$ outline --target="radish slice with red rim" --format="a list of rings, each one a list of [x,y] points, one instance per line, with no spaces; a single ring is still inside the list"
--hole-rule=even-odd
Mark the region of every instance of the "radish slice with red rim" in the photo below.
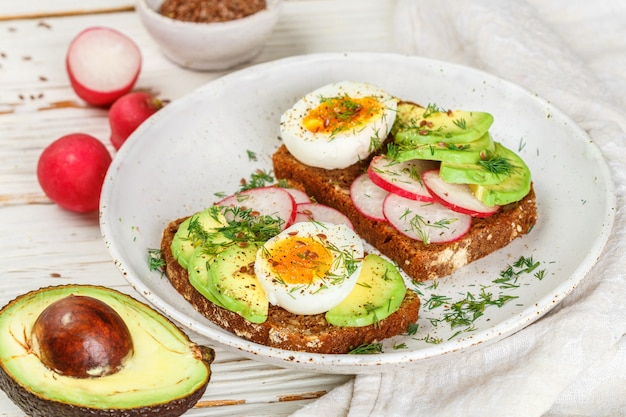
[[[88,103],[97,106],[107,106],[111,104],[118,98],[131,91],[138,79],[142,63],[142,57],[140,49],[134,41],[126,35],[112,28],[96,26],[88,28],[79,33],[71,42],[66,55],[66,67],[71,85],[77,95]]]
[[[311,203],[312,201],[310,197],[305,192],[298,189],[292,188],[282,188],[286,191],[293,197],[296,203],[296,204],[307,203]]]
[[[472,216],[456,212],[436,202],[423,202],[409,199],[390,193],[385,199],[383,206],[384,213],[389,223],[401,233],[412,239],[421,241],[427,244],[432,243],[442,243],[453,242],[461,238],[469,231],[472,221]]]
[[[422,201],[433,201],[432,197],[422,181],[422,174],[426,171],[438,167],[438,162],[425,160],[410,160],[402,162],[393,161],[387,158],[383,155],[378,155],[373,158],[368,168],[368,174],[371,180],[377,185],[387,191],[401,196],[407,198]]]
[[[423,177],[423,182],[436,201],[449,208],[455,211],[477,217],[489,217],[498,211],[499,206],[490,207],[481,202],[473,193],[467,184],[459,184],[447,183],[440,177],[438,169],[424,172]]]
[[[312,203],[304,203],[298,204],[296,209],[297,211],[295,222],[302,222],[311,221],[335,224],[344,224],[352,229],[353,229],[353,225],[349,218],[339,211],[331,207],[322,204],[310,202]]]
[[[278,217],[284,221],[283,225],[283,229],[290,226],[295,220],[297,206],[294,199],[290,193],[281,188],[268,186],[246,190],[227,197],[217,202],[216,205],[231,207],[238,207],[252,210],[260,215],[266,215],[274,217]]]
[[[383,202],[389,193],[389,192],[379,187],[372,181],[366,172],[355,179],[351,185],[350,190],[351,199],[356,208],[361,214],[369,219],[379,221],[386,221],[383,211]]]

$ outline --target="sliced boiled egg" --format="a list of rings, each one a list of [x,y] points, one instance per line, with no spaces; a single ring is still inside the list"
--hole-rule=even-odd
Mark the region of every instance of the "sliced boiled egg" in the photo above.
[[[389,132],[395,119],[397,104],[397,99],[379,87],[367,83],[343,81],[323,86],[305,95],[281,116],[280,131],[284,144],[292,155],[302,163],[312,166],[327,169],[339,169],[344,168],[366,158],[383,143]]]
[[[356,283],[361,267],[364,250],[362,240],[348,225],[313,222],[297,222],[269,240],[258,250],[254,268],[257,277],[271,304],[277,305],[294,314],[307,315],[323,313],[341,302],[351,291]]]

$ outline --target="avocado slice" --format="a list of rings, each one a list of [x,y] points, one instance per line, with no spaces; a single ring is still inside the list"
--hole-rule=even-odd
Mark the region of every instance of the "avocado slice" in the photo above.
[[[227,309],[240,315],[252,323],[261,323],[267,320],[269,308],[269,302],[265,292],[254,272],[253,266],[256,259],[257,252],[262,245],[262,242],[251,242],[246,246],[234,245],[219,254],[214,261],[209,270],[209,279],[207,290]]]
[[[360,327],[375,324],[397,311],[404,299],[406,292],[406,286],[402,277],[395,266],[385,259],[375,254],[367,254],[364,259],[362,269],[355,286],[348,296],[340,303],[328,311],[325,316],[328,323],[338,326]]]
[[[469,184],[476,197],[486,205],[491,207],[496,206],[501,206],[519,201],[523,198],[530,192],[531,184],[531,173],[528,167],[522,159],[517,154],[500,143],[496,143],[496,154],[508,159],[515,168],[497,184]]]
[[[398,105],[392,132],[397,143],[418,145],[442,143],[450,143],[459,144],[473,142],[485,134],[494,122],[493,116],[489,113],[476,111],[454,110],[442,110],[433,105],[422,107],[412,103],[405,102]]]
[[[488,131],[480,137],[472,142],[462,143],[445,142],[420,144],[410,144],[398,143],[398,152],[393,158],[400,162],[416,159],[442,161],[454,163],[475,163],[481,159],[481,155],[495,151],[495,143]]]
[[[231,242],[218,230],[228,225],[228,222],[220,208],[217,206],[212,206],[191,216],[181,223],[172,241],[171,246],[172,253],[176,260],[183,268],[187,268],[189,259],[197,246],[212,244],[215,248],[217,252],[221,246]]]
[[[173,417],[182,415],[198,401],[205,391],[211,375],[210,365],[214,358],[214,351],[208,347],[196,345],[172,322],[148,306],[127,295],[106,287],[83,285],[66,285],[38,289],[18,297],[0,309],[0,388],[30,417],[87,417],[146,416]],[[80,378],[64,375],[44,365],[31,347],[31,332],[37,319],[48,306],[69,296],[83,296],[102,301],[115,310],[128,327],[133,342],[133,354],[117,372],[100,377]]]
[[[497,142],[492,153],[485,152],[481,157],[479,161],[475,163],[455,163],[447,161],[442,162],[440,166],[440,175],[443,180],[449,183],[487,185],[499,184],[510,176],[518,174],[529,175],[528,168],[517,154]]]
[[[188,269],[187,267],[189,281],[193,287],[211,302],[221,307],[224,307],[222,303],[214,296],[214,292],[209,289],[209,270],[217,255],[206,253],[204,247],[200,246],[194,250],[188,261]]]

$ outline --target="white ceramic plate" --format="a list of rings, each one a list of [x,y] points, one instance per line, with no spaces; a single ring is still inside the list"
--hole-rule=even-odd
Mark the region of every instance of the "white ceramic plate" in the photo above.
[[[110,168],[104,186],[101,205],[101,229],[115,263],[132,286],[159,310],[189,329],[206,336],[226,348],[255,359],[281,366],[336,373],[378,372],[417,364],[422,360],[457,350],[467,350],[494,342],[532,323],[566,297],[592,267],[604,246],[613,223],[615,196],[609,172],[600,152],[587,135],[559,110],[530,92],[488,74],[468,68],[425,59],[389,54],[356,53],[352,54],[322,54],[289,58],[252,67],[227,75],[168,105],[140,127],[122,148]],[[520,153],[533,172],[540,219],[530,234],[430,287],[431,282],[419,286],[423,302],[417,333],[385,340],[382,353],[361,355],[324,355],[279,350],[251,343],[215,326],[194,310],[159,273],[148,270],[147,249],[158,248],[163,228],[170,220],[196,212],[217,200],[215,193],[237,191],[241,178],[248,178],[255,169],[271,170],[271,155],[278,146],[279,116],[301,96],[323,84],[344,79],[374,83],[399,97],[425,104],[435,103],[441,107],[480,110],[492,113],[496,119],[491,131],[496,139]],[[471,326],[452,327],[445,319],[453,312],[448,306],[470,295],[478,298],[483,288],[496,299],[506,295],[516,297],[501,307],[489,306]],[[516,288],[503,289],[494,282],[502,271],[522,256],[541,263],[537,270],[546,273],[541,280],[532,273],[519,276]],[[448,297],[443,306],[432,308],[429,301]],[[249,150],[257,156],[256,161],[250,159]]]

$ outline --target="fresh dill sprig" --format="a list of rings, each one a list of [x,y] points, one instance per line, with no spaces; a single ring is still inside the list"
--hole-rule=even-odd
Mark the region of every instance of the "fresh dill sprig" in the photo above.
[[[255,152],[250,150],[248,150],[246,151],[248,159],[251,161],[257,161],[257,156]]]
[[[164,274],[164,269],[166,265],[165,259],[163,257],[161,249],[157,249],[151,248],[153,249],[148,249],[148,265],[150,271],[159,271]]]
[[[454,125],[463,130],[467,129],[467,124],[465,119],[463,118],[459,118],[461,119],[455,119],[453,122]]]
[[[492,284],[482,287],[480,293],[476,295],[468,291],[463,298],[453,301],[449,296],[431,294],[429,299],[424,301],[424,306],[430,310],[443,307],[444,311],[443,315],[437,318],[429,318],[430,323],[434,328],[443,323],[449,324],[451,330],[458,329],[448,340],[454,338],[460,334],[476,330],[475,321],[484,315],[486,309],[490,306],[502,307],[510,301],[519,297],[511,294],[503,293],[496,295],[489,291],[490,287],[496,286],[500,289],[510,291],[520,286],[519,280],[523,274],[532,274],[537,279],[542,280],[545,275],[545,269],[537,269],[542,265],[531,257],[522,256],[502,270],[497,278],[492,280]],[[430,285],[430,289],[436,289],[436,285]]]
[[[436,344],[441,344],[443,341],[443,339],[438,337],[434,337],[429,334],[427,334],[422,340],[427,343]]]
[[[501,271],[499,277],[492,282],[498,284],[500,288],[514,288],[519,287],[518,280],[521,275],[533,273],[540,266],[540,262],[536,262],[532,257],[526,257],[522,256],[514,262]],[[545,275],[545,269],[537,271],[534,275],[537,279],[541,280]]]
[[[489,172],[498,175],[506,175],[508,176],[518,171],[519,167],[511,163],[511,159],[498,155],[492,155],[478,161],[478,165],[482,167]]]
[[[406,349],[409,347],[405,344],[407,343],[400,343],[394,342],[393,347],[394,350],[405,349]]]
[[[373,354],[382,353],[382,343],[373,343],[369,344],[362,344],[352,349],[347,353],[349,354]]]
[[[239,207],[221,207],[225,216],[233,219],[228,221],[227,225],[217,228],[216,231],[223,235],[229,240],[236,243],[247,242],[263,242],[268,240],[276,235],[280,232],[284,220],[277,217],[266,215],[258,215],[251,209],[247,209]]]
[[[419,324],[417,323],[409,323],[407,330],[407,334],[410,335],[415,335],[419,329]]]
[[[249,179],[241,179],[240,185],[239,192],[244,191],[251,189],[258,188],[271,184],[276,180],[270,173],[260,169],[252,173]]]
[[[457,219],[441,219],[435,222],[429,222],[425,220],[423,216],[416,214],[407,209],[400,217],[401,220],[408,221],[411,230],[415,232],[421,241],[426,244],[430,244],[430,237],[429,228],[439,229],[443,228],[448,229]]]
[[[425,305],[429,310],[448,304],[452,301],[450,297],[446,296],[438,295],[432,295],[429,299],[425,301]]]
[[[379,325],[379,320],[377,316],[376,311],[377,310],[379,306],[376,305],[368,302],[363,305],[363,306],[368,314],[372,314],[373,318],[373,324],[376,329]]]
[[[435,113],[442,112],[444,111],[435,104],[433,103],[429,103],[425,109],[423,115],[421,116],[425,119],[429,117]]]

